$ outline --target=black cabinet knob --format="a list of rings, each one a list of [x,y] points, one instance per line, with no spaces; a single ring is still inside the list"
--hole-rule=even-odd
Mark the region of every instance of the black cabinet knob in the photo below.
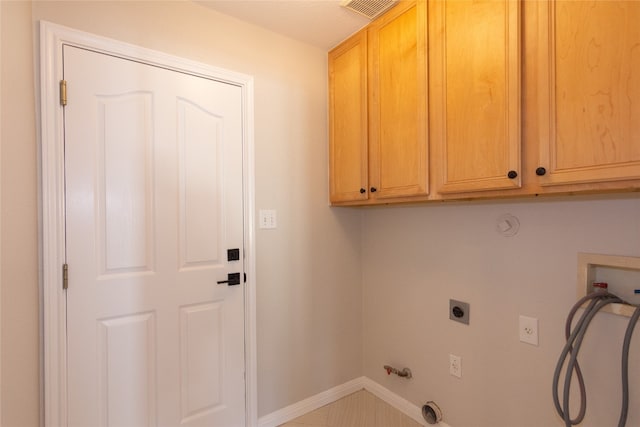
[[[359,190],[361,194],[364,194],[366,191],[366,189],[364,188],[362,188]]]
[[[372,187],[371,186],[370,191],[373,193],[377,192],[377,188],[376,187]]]
[[[515,179],[518,175],[518,173],[516,171],[512,170],[510,171],[509,171],[507,175],[509,179]]]
[[[535,172],[537,176],[542,176],[546,174],[546,169],[543,167],[538,167]]]

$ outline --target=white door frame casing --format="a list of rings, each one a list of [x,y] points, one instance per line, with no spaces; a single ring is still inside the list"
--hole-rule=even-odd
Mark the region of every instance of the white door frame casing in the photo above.
[[[245,367],[246,413],[247,426],[257,426],[257,394],[255,256],[254,203],[255,197],[254,158],[253,77],[233,72],[118,41],[90,34],[55,24],[42,21],[40,25],[40,100],[41,126],[40,143],[42,180],[40,189],[42,216],[41,259],[42,274],[41,279],[42,313],[44,422],[46,427],[67,426],[67,409],[66,296],[62,286],[62,266],[65,260],[64,147],[63,110],[59,101],[59,83],[63,75],[62,45],[71,45],[160,67],[232,84],[242,88],[243,122],[243,182],[245,269],[247,276],[244,299],[245,321]]]

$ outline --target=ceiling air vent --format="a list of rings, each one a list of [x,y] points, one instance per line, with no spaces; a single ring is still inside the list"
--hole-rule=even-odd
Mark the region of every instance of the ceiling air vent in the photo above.
[[[365,16],[370,19],[373,19],[387,10],[397,3],[398,0],[344,0],[341,5],[350,10]]]

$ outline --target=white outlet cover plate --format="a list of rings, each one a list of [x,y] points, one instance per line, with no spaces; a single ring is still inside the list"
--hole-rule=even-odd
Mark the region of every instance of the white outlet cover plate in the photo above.
[[[458,378],[461,378],[462,374],[461,363],[461,357],[456,355],[450,354],[449,355],[449,369],[450,375],[454,376]]]
[[[526,343],[536,346],[538,346],[539,341],[538,338],[538,319],[536,318],[521,315],[519,319],[519,331],[520,341]]]

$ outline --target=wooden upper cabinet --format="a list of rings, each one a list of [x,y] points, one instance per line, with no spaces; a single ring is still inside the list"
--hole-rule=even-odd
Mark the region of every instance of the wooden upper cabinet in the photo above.
[[[434,151],[433,166],[437,193],[456,193],[519,188],[521,183],[521,2],[517,0],[460,0],[454,1],[437,0],[429,2],[430,46],[431,145]]]
[[[546,169],[546,174],[539,177],[541,185],[596,183],[640,178],[640,1],[538,1],[539,34],[538,38],[539,60],[538,91],[540,128],[539,155],[539,167]]]
[[[331,51],[328,57],[329,81],[329,122],[330,136],[329,141],[330,199],[332,203],[364,200],[368,199],[368,119],[367,96],[367,34],[365,30],[353,36]]]
[[[330,203],[342,205],[387,203],[391,200],[404,200],[419,197],[425,199],[428,193],[427,60],[426,1],[401,1],[374,22],[329,52],[328,63],[329,70],[330,184]]]
[[[428,170],[427,47],[427,13],[425,1],[401,2],[368,27],[369,123],[369,173],[371,198],[381,199],[424,196],[428,194]]]
[[[363,205],[451,199],[465,199],[562,193],[628,191],[640,188],[640,1],[512,0],[422,0],[401,2],[329,53],[330,189],[331,203],[339,205]]]

